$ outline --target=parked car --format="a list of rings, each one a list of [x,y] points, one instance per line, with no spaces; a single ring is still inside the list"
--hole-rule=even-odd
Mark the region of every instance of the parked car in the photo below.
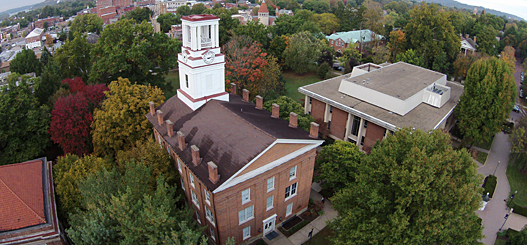
[[[520,92],[519,97],[523,99],[524,98],[525,98],[523,91],[523,89],[520,89]]]
[[[520,107],[518,105],[514,105],[512,111],[518,113],[520,112]]]

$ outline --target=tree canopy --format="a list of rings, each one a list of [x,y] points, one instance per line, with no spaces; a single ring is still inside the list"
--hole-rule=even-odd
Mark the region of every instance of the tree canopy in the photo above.
[[[480,190],[481,177],[477,174],[477,167],[466,150],[453,150],[450,144],[450,136],[439,130],[424,132],[417,130],[401,129],[374,146],[370,154],[365,156],[360,164],[356,164],[355,178],[331,198],[333,206],[339,215],[330,226],[335,232],[331,240],[333,244],[360,244],[364,243],[381,244],[475,244],[482,238],[482,228],[481,223],[475,212],[479,207],[481,199]]]
[[[0,161],[0,165],[16,163],[27,161],[35,158],[43,153],[45,148],[50,144],[48,131],[50,120],[50,113],[49,108],[45,105],[41,105],[32,92],[31,86],[39,78],[31,78],[28,76],[21,76],[16,73],[12,73],[8,79],[8,85],[3,87],[0,91],[0,123]]]
[[[88,42],[85,35],[76,34],[73,40],[69,41],[68,39],[56,52],[54,58],[57,62],[63,76],[67,78],[81,77],[84,81],[88,81],[88,77],[92,67],[92,63],[91,58],[90,51],[94,45],[89,43]]]
[[[507,119],[515,100],[516,92],[516,84],[512,73],[508,65],[503,61],[493,57],[488,59],[482,59],[473,63],[468,72],[465,82],[464,91],[460,98],[459,102],[455,109],[455,114],[458,120],[458,126],[464,136],[465,142],[482,142],[488,140],[501,130],[503,122]]]
[[[20,52],[16,54],[15,58],[10,62],[10,71],[15,73],[24,74],[34,72],[38,76],[40,76],[41,66],[41,65],[35,54],[33,50],[27,49],[25,49]]]
[[[310,123],[315,121],[313,117],[308,114],[304,114],[304,110],[301,104],[295,101],[291,98],[285,96],[281,96],[278,98],[273,100],[269,100],[264,103],[263,108],[268,111],[272,112],[272,104],[276,103],[276,104],[280,106],[279,117],[289,122],[290,113],[293,112],[298,115],[298,122],[297,120],[298,127],[308,131],[310,130]]]
[[[94,116],[93,129],[92,133],[94,149],[95,153],[101,155],[114,155],[119,151],[129,148],[136,141],[145,139],[151,133],[151,125],[145,116],[149,110],[149,102],[152,101],[157,106],[164,102],[163,92],[158,88],[147,85],[132,84],[127,78],[120,78],[112,83],[107,87],[111,90],[105,92],[107,98],[103,103],[101,109],[95,109]]]
[[[140,23],[144,21],[150,21],[150,17],[155,13],[147,7],[143,7],[141,8],[136,8],[133,10],[126,13],[123,17],[124,18],[129,19],[133,19],[138,23]]]
[[[287,47],[284,52],[284,56],[286,65],[290,68],[296,73],[301,74],[314,70],[316,66],[316,62],[320,55],[321,49],[319,40],[316,39],[314,35],[309,32],[306,31],[294,34],[289,38],[289,42]]]
[[[100,34],[103,29],[103,19],[96,14],[84,14],[76,16],[71,25],[70,29],[70,33],[74,34],[74,33],[78,32],[79,34],[83,34],[88,32]]]
[[[323,180],[322,185],[323,189],[329,189],[337,192],[345,187],[349,183],[355,181],[355,177],[358,166],[361,164],[362,160],[365,156],[364,153],[360,152],[356,144],[345,141],[336,141],[332,144],[329,144],[323,147],[316,159],[316,166],[315,164],[316,172],[320,174],[315,177],[315,181]]]
[[[169,69],[176,66],[177,54],[180,50],[181,42],[170,38],[166,35],[162,33],[155,33],[151,25],[145,22],[136,25],[135,20],[127,19],[121,19],[116,23],[106,26],[99,39],[91,51],[93,65],[90,74],[90,82],[95,83],[104,83],[108,84],[120,77],[127,78],[131,81],[141,84],[149,84],[165,89],[171,89],[170,84],[165,82],[164,77],[168,72]]]

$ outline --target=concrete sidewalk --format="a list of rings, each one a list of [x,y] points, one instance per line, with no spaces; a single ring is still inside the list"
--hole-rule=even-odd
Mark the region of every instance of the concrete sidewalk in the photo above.
[[[333,220],[337,216],[337,212],[333,209],[329,200],[325,200],[324,207],[323,209],[324,213],[298,231],[288,238],[279,231],[274,230],[280,235],[272,240],[264,239],[267,244],[286,245],[301,245],[309,240],[308,234],[313,230],[313,236],[315,235],[327,226],[327,222]],[[323,196],[313,189],[318,189],[316,185],[311,190],[310,198],[316,201],[320,201]]]

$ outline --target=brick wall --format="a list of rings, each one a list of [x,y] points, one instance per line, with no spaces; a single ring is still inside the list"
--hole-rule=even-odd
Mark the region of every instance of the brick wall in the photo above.
[[[348,117],[348,113],[337,108],[333,107],[332,111],[332,115],[330,133],[336,137],[342,140],[344,140],[345,137],[346,127]]]
[[[325,103],[317,100],[313,98],[311,104],[311,116],[313,116],[316,121],[324,121],[325,107],[326,107]]]
[[[365,137],[363,149],[365,152],[370,153],[371,149],[371,147],[375,144],[377,140],[382,140],[384,136],[385,132],[386,129],[375,124],[371,122],[368,122]]]

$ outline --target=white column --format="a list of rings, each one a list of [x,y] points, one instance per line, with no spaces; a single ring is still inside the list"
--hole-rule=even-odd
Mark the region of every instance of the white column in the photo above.
[[[215,37],[216,33],[215,31],[216,25],[212,24],[211,26],[210,24],[210,32],[211,44],[211,48],[215,48],[216,46],[216,42]]]
[[[362,148],[360,144],[360,140],[361,142],[364,126],[364,122],[366,121],[362,118],[361,117],[360,122],[357,138],[357,142],[356,142],[359,147],[359,149],[363,149]]]
[[[215,31],[216,31],[215,40],[216,46],[214,47],[219,47],[219,24],[214,25],[216,26]]]
[[[192,50],[196,50],[197,45],[196,44],[196,28],[191,26],[190,29],[191,27],[191,48]]]
[[[183,46],[187,46],[187,27],[186,25],[182,25],[182,34]]]
[[[348,113],[348,115],[346,125],[345,135],[343,140],[347,142],[348,136],[350,133],[351,128],[353,123],[353,119],[351,113]]]
[[[199,50],[201,50],[202,46],[201,45],[201,36],[202,38],[201,26],[196,27],[197,29],[198,36],[197,37],[197,45],[198,43],[197,48]]]

